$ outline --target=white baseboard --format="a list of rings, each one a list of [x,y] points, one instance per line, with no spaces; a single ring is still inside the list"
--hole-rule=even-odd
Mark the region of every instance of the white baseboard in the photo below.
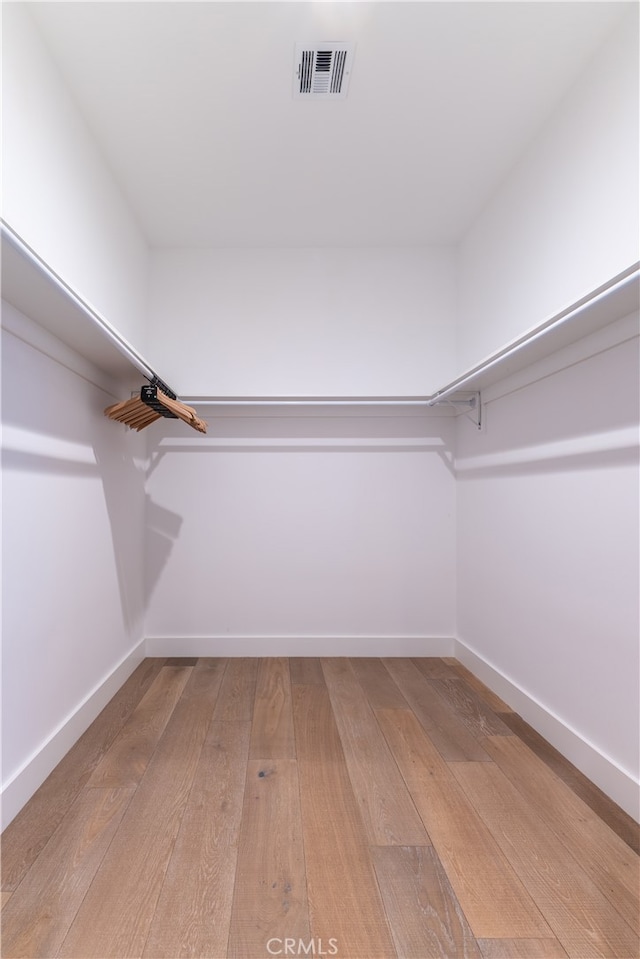
[[[459,640],[449,637],[352,636],[348,637],[321,636],[293,637],[256,636],[248,637],[213,636],[209,637],[149,637],[138,644],[86,698],[2,788],[2,830],[6,827],[145,657],[212,656],[334,656],[410,657],[454,656],[499,696],[632,817],[638,819],[638,784],[633,777],[568,726],[524,690]]]
[[[208,657],[298,656],[403,657],[437,657],[454,655],[454,637],[396,636],[253,636],[244,637],[223,635],[204,637],[183,637],[151,636],[146,639],[146,656],[151,657],[203,656]]]
[[[1,799],[2,805],[2,830],[6,827],[30,798],[112,698],[145,657],[145,647],[143,639],[134,648],[84,699],[39,748],[3,786]]]
[[[459,640],[454,641],[454,654],[456,658],[521,716],[528,723],[616,803],[638,822],[639,820],[639,786],[633,776],[600,751],[523,689]]]

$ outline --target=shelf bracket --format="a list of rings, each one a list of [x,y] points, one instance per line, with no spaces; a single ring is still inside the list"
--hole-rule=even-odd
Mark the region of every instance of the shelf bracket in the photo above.
[[[464,392],[460,391],[442,399],[435,399],[428,404],[431,406],[448,405],[456,409],[472,422],[479,431],[483,429],[481,395],[479,391],[469,392]]]

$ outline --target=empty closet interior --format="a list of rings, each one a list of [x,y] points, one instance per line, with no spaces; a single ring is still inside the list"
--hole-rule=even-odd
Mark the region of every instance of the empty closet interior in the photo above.
[[[3,12],[2,432],[3,454],[3,816],[9,822],[145,656],[455,656],[628,812],[637,817],[639,668],[638,649],[638,9],[633,3],[509,4],[364,4],[269,3],[7,4]],[[297,91],[296,49],[331,39],[349,44],[348,88]]]

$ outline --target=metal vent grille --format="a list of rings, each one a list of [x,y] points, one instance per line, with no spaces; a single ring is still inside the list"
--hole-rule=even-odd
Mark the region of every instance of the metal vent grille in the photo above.
[[[331,42],[315,45],[297,44],[295,56],[294,96],[298,98],[342,99],[346,97],[355,44]]]

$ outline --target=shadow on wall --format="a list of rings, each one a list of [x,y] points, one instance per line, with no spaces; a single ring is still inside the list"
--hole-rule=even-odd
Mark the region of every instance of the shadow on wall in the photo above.
[[[94,462],[84,461],[70,458],[66,459],[25,449],[18,449],[5,445],[2,450],[1,459],[3,470],[15,470],[23,472],[29,472],[72,477],[75,476],[98,477],[98,469]],[[4,443],[6,443],[6,430]]]
[[[456,461],[456,478],[462,482],[479,478],[503,478],[562,472],[604,469],[630,465],[637,466],[640,456],[638,448],[638,431],[632,428],[613,432],[610,437],[580,438],[572,443],[565,443],[565,449],[559,449],[556,443],[534,445],[500,453],[490,453],[473,457],[462,457]]]
[[[515,477],[571,471],[576,473],[637,465],[638,459],[639,356],[634,324],[634,336],[551,372],[534,367],[531,381],[485,401],[484,431],[481,435],[468,428],[459,429],[456,464],[456,477],[461,480]]]
[[[32,417],[15,418],[3,426],[2,470],[6,471],[99,481],[102,487],[109,532],[100,522],[98,512],[76,519],[86,525],[87,549],[91,548],[92,537],[110,535],[112,556],[117,578],[123,625],[129,639],[136,642],[142,639],[146,604],[167,561],[174,541],[178,537],[182,521],[181,517],[153,503],[145,493],[146,459],[144,440],[136,434],[102,417],[100,409],[96,409],[91,431],[91,446],[83,429],[75,429],[67,420],[64,438],[45,432],[35,432]],[[33,549],[39,549],[38,533],[33,539]],[[27,524],[24,533],[31,538],[31,532]]]
[[[21,738],[34,749],[49,727],[63,721],[66,714],[143,638],[145,613],[144,550],[145,499],[145,441],[102,416],[112,395],[107,388],[67,367],[14,336],[3,333],[3,454],[3,629],[3,665],[5,682],[11,689],[7,710],[16,707],[18,717],[25,702],[46,679],[54,692],[46,692],[40,714]],[[11,758],[18,766],[25,758],[17,754]],[[29,657],[39,660],[30,666]]]
[[[344,415],[239,415],[226,416],[222,413],[209,417],[207,436],[195,437],[169,421],[165,421],[156,431],[149,449],[148,479],[158,468],[167,453],[310,453],[380,453],[401,452],[432,453],[438,456],[449,473],[454,476],[453,440],[454,430],[454,417],[394,414]]]
[[[150,601],[163,571],[169,559],[174,543],[179,536],[183,521],[182,517],[156,503],[147,494],[145,514],[146,518],[145,537],[146,544],[145,561],[145,606]]]
[[[100,571],[100,579],[93,583],[95,602],[112,603],[113,592],[110,586],[112,571],[116,572],[123,626],[129,641],[140,641],[144,616],[143,542],[144,538],[144,442],[106,420],[102,412],[112,396],[102,375],[96,371],[95,378],[89,378],[85,364],[76,369],[74,357],[70,365],[40,349],[5,329],[2,333],[2,357],[3,469],[11,472],[10,496],[4,500],[5,517],[10,518],[15,536],[27,541],[33,562],[26,555],[14,556],[10,571],[7,564],[7,584],[19,584],[29,576],[46,575],[54,581],[59,569],[45,563],[45,557],[56,556],[61,540],[68,561],[82,562],[92,549],[99,558],[91,567]],[[73,527],[72,546],[68,544],[64,533]],[[67,479],[71,482],[48,482]]]
[[[143,456],[144,448],[140,438],[121,427],[115,427],[110,421],[98,419],[93,432],[93,449],[99,477],[103,488],[105,505],[108,516],[124,626],[132,640],[142,638],[145,609],[144,570],[145,477]]]
[[[71,523],[83,533],[82,549],[109,550],[115,567],[123,625],[129,639],[138,642],[142,635],[145,608],[143,563],[144,549],[145,494],[144,462],[136,456],[136,437],[127,438],[123,427],[115,430],[112,424],[95,415],[88,406],[75,424],[61,415],[65,436],[60,436],[60,425],[56,431],[23,410],[23,416],[9,416],[3,428],[2,471],[25,476],[25,482],[12,486],[11,500],[5,499],[4,508],[18,514],[22,529],[33,550],[48,556],[65,523]],[[67,493],[60,495],[64,487],[46,482],[48,477],[87,482],[75,488],[77,496]],[[37,484],[26,480],[29,474]],[[38,476],[42,477],[44,485],[39,485]],[[38,503],[28,499],[36,495]],[[87,426],[90,417],[90,440]]]
[[[196,536],[200,552],[208,548],[212,570],[227,563],[222,557],[225,550],[230,550],[229,563],[240,562],[237,556],[238,543],[253,543],[250,517],[254,518],[260,528],[270,523],[260,516],[260,509],[281,511],[285,527],[297,509],[304,511],[303,502],[311,515],[317,508],[308,490],[302,490],[290,508],[278,495],[274,507],[265,486],[260,493],[258,477],[264,475],[257,457],[282,454],[325,457],[318,470],[326,469],[327,453],[349,458],[363,454],[385,454],[380,457],[384,477],[388,468],[382,461],[394,453],[428,455],[442,464],[442,471],[452,477],[454,422],[452,417],[392,415],[331,416],[301,415],[226,415],[218,413],[209,417],[207,436],[194,435],[184,424],[167,421],[155,424],[148,432],[148,459],[147,478],[150,491],[161,490],[160,498],[179,496],[207,496],[218,470],[215,459],[230,454],[235,459],[245,459],[246,472],[235,463],[248,487],[242,486],[233,502],[238,512],[233,520],[219,515],[220,501],[205,501],[200,531],[194,532],[198,508],[191,502],[179,503],[178,508],[189,526],[188,537]],[[147,498],[146,600],[150,604],[182,529],[183,517]],[[198,592],[202,576],[202,568],[192,566],[188,551],[181,553],[174,575],[182,577],[183,588],[167,582],[167,592],[184,597]],[[221,488],[229,494],[228,459],[220,466]],[[301,475],[294,469],[288,477],[294,488],[296,480],[290,477]],[[237,537],[232,530],[234,521],[239,524]],[[179,478],[174,486],[172,479],[177,468]],[[255,556],[247,564],[261,565]],[[250,499],[243,508],[242,495]],[[360,475],[347,470],[347,476]],[[255,485],[249,478],[255,474]]]

